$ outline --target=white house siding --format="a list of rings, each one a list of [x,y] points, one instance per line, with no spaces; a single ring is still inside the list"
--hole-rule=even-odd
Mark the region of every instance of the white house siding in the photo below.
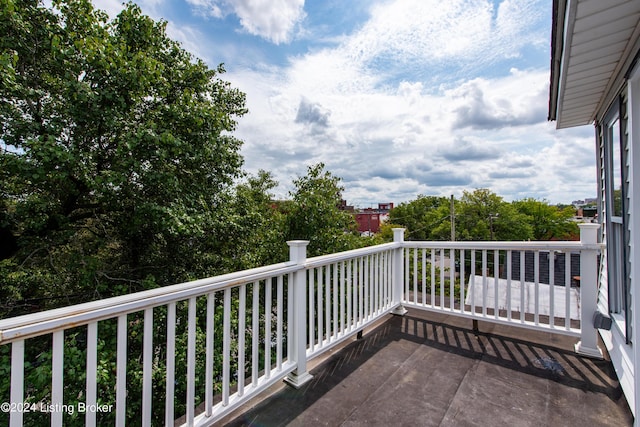
[[[631,285],[633,315],[633,334],[636,339],[636,343],[634,351],[634,366],[640,366],[640,340],[637,335],[640,330],[640,316],[636,315],[640,307],[640,291],[636,289],[636,282],[640,283],[640,164],[640,67],[636,66],[635,70],[630,76],[628,87],[628,110],[629,122],[628,131],[629,137],[628,152],[629,174],[628,180],[629,184],[628,210],[629,226],[629,270]],[[637,398],[632,407],[637,420],[640,411],[640,403]],[[635,391],[640,390],[640,374],[635,379]]]
[[[600,202],[598,208],[598,217],[601,222],[601,241],[606,242],[607,232],[606,224],[603,220],[605,217],[605,203],[603,202],[606,198],[605,191],[605,160],[602,127],[596,127],[596,143],[598,167],[598,199]],[[608,268],[606,251],[604,251],[601,256],[599,283],[598,306],[599,310],[603,313],[608,313],[609,309],[608,292]]]
[[[625,322],[621,319],[614,316],[614,323],[610,331],[600,331],[603,341],[607,348],[621,385],[634,416],[640,412],[640,408],[636,408],[636,390],[640,390],[638,380],[635,375],[636,362],[640,361],[633,346],[627,343]],[[626,218],[628,226],[621,237],[625,240],[627,259],[622,262],[626,262],[629,274],[633,257],[630,233],[632,226],[630,221],[632,217],[630,212],[632,192],[630,178],[631,174],[630,161],[630,143],[632,139],[630,133],[632,118],[630,119],[627,89],[619,91],[622,95],[622,104],[620,108],[620,119],[623,132],[621,154],[624,167],[622,172],[623,178],[626,182],[625,206],[623,214]],[[609,166],[606,161],[605,150],[605,142],[601,127],[597,127],[598,146],[597,155],[600,198],[600,205],[602,225],[602,238],[606,243],[610,231],[606,219],[607,217],[608,193],[606,177]],[[600,289],[598,299],[598,305],[600,310],[605,313],[609,312],[608,265],[609,251],[605,251],[602,256],[601,265]],[[633,291],[633,282],[631,278],[631,302],[629,308],[629,319],[634,319],[634,315],[636,303]],[[632,326],[629,337],[631,343],[637,341],[635,333],[639,328]],[[600,113],[601,120],[607,112],[608,108]]]

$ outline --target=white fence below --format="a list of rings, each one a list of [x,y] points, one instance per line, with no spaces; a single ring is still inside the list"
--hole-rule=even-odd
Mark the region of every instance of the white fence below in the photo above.
[[[575,320],[580,320],[580,293],[578,287],[566,286],[556,286],[552,284],[527,282],[498,278],[490,277],[474,276],[469,279],[467,286],[465,305],[471,306],[473,302],[472,295],[481,295],[486,294],[486,304],[487,310],[496,310],[510,311],[523,314],[536,314],[536,308],[539,315],[557,317],[566,321]],[[536,294],[539,298],[536,304]]]

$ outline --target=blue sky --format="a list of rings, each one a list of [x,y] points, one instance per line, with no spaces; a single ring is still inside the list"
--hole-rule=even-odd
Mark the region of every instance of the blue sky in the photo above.
[[[305,174],[307,166],[321,162],[343,181],[345,200],[361,208],[383,202],[399,203],[415,199],[420,194],[459,197],[465,189],[489,188],[508,201],[531,197],[556,203],[596,196],[596,178],[593,128],[589,126],[559,131],[547,119],[550,49],[551,0],[449,0],[313,0],[139,0],[144,14],[168,21],[167,34],[213,67],[224,62],[227,73],[222,77],[247,94],[248,115],[240,119],[235,135],[244,141],[245,170],[251,174],[261,169],[271,171],[279,184],[273,196],[287,198],[293,179]],[[114,16],[122,7],[120,0],[99,0],[94,4]]]

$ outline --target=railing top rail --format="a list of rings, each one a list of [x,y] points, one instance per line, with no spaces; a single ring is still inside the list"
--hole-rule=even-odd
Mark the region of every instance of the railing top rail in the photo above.
[[[586,244],[579,241],[406,241],[402,244],[407,248],[460,249],[493,250],[540,250],[561,251],[572,250],[570,251],[591,250],[601,250],[604,245],[599,243],[595,244]]]
[[[300,269],[300,266],[287,262],[212,277],[168,286],[121,296],[74,305],[0,320],[0,343],[45,334],[57,330],[83,325],[96,321],[116,317],[120,315],[139,311],[146,308],[184,300],[194,296],[206,295],[211,292],[246,283],[286,274]]]
[[[301,266],[290,261],[173,285],[145,291],[26,315],[0,320],[0,344],[18,339],[40,335],[66,328],[84,325],[92,322],[142,310],[148,308],[179,301],[242,284],[294,272],[302,268],[315,268],[333,263],[404,247],[412,248],[498,250],[539,250],[562,251],[601,250],[603,244],[586,244],[579,242],[541,242],[451,241],[406,241],[388,243],[332,254],[309,258]]]
[[[368,255],[374,254],[401,247],[401,243],[388,243],[361,248],[337,253],[308,258],[304,264],[306,268],[314,268],[350,259]]]

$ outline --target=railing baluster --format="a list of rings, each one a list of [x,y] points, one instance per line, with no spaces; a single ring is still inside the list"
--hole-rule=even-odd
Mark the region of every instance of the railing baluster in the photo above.
[[[340,325],[339,336],[344,335],[346,329],[345,308],[346,310],[345,295],[346,280],[345,271],[346,267],[344,262],[339,262],[339,285],[340,296],[339,301],[340,321]]]
[[[534,292],[535,296],[534,301],[534,321],[535,325],[539,325],[539,284],[540,280],[539,275],[540,274],[539,263],[540,251],[535,251],[534,262]]]
[[[64,361],[64,330],[53,332],[52,355],[52,378],[51,401],[51,405],[55,408],[62,408],[63,402],[63,381]],[[56,410],[51,412],[51,426],[62,426],[64,412],[61,410]]]
[[[411,290],[410,265],[411,251],[410,247],[403,250],[404,256],[404,264],[405,262],[404,269],[404,294],[401,300],[406,301],[411,301],[410,294]]]
[[[449,249],[450,265],[450,287],[449,285],[450,291],[450,311],[454,311],[455,307],[455,249]]]
[[[191,297],[188,301],[188,317],[187,340],[187,375],[186,406],[186,422],[188,426],[192,426],[195,414],[195,379],[196,351],[196,297]]]
[[[392,266],[393,262],[393,252],[389,251],[387,253],[387,261],[386,265],[387,277],[387,287],[386,285],[387,293],[387,298],[385,306],[386,310],[392,305],[393,299],[393,270]]]
[[[431,298],[431,307],[434,308],[435,306],[435,299],[436,277],[436,266],[435,249],[431,249],[431,284],[430,288]]]
[[[265,282],[265,308],[264,315],[265,319],[264,336],[264,375],[265,379],[270,379],[271,375],[271,347],[272,341],[271,337],[272,333],[271,319],[272,309],[272,279],[267,279]]]
[[[276,366],[279,373],[282,369],[283,343],[283,305],[284,301],[283,294],[283,276],[279,275],[277,278],[277,311],[276,352],[277,350],[276,359]]]
[[[364,264],[365,262],[364,271],[364,296],[365,316],[366,320],[372,319],[371,318],[372,307],[371,302],[371,284],[370,265],[371,265],[370,261],[371,255],[364,257]]]
[[[555,273],[554,269],[555,265],[555,254],[553,250],[550,250],[549,253],[549,325],[551,329],[555,328],[555,283]]]
[[[349,261],[349,263],[351,266],[350,280],[351,280],[350,286],[351,290],[350,294],[351,296],[351,300],[349,306],[351,307],[350,332],[357,328],[358,324],[358,269],[357,258]]]
[[[116,374],[116,427],[125,427],[126,407],[126,388],[127,383],[126,378],[127,354],[127,314],[118,316],[117,325],[117,351]]]
[[[24,354],[25,340],[16,340],[11,345],[11,383],[10,398],[12,407],[16,407],[24,402]],[[15,411],[10,413],[10,427],[21,427],[23,424],[23,411]]]
[[[144,426],[151,425],[152,405],[152,380],[153,332],[153,308],[148,308],[144,310],[143,354],[143,379],[142,402],[142,425]]]
[[[325,293],[325,324],[326,342],[330,344],[332,335],[331,328],[332,319],[331,312],[331,270],[330,265],[326,265],[328,266],[323,267],[325,280],[324,279]]]
[[[376,254],[372,259],[372,264],[371,268],[372,274],[372,284],[373,294],[372,315],[376,315],[378,311],[378,277],[379,279],[378,273],[380,254]]]
[[[259,303],[260,285],[260,281],[254,281],[252,291],[253,291],[252,312],[252,342],[251,346],[252,350],[252,380],[251,378],[252,388],[256,388],[258,384],[259,370],[259,346],[260,332],[259,325],[260,307]],[[300,292],[305,292],[304,288],[300,289]]]
[[[487,295],[488,291],[487,289],[488,285],[487,280],[488,282],[487,275],[488,270],[487,257],[487,250],[482,250],[482,313],[483,317],[487,317]]]
[[[565,315],[565,329],[568,330],[570,329],[571,315],[571,279],[572,281],[571,273],[572,261],[571,252],[565,250]]]
[[[465,280],[465,262],[466,258],[464,249],[461,249],[459,255],[460,253],[459,263],[460,261],[460,275],[459,273],[460,281],[460,312],[463,313],[465,312],[465,289],[466,285]]]
[[[416,247],[413,251],[413,281],[412,279],[413,285],[413,300],[414,304],[418,305],[418,250]]]
[[[506,254],[506,279],[507,281],[506,298],[507,320],[511,321],[512,317],[512,296],[511,298],[512,290],[512,251],[507,249]]]
[[[376,314],[380,314],[384,306],[386,292],[385,285],[386,278],[385,273],[385,268],[386,254],[381,252],[378,256],[378,266],[376,270],[378,277],[377,285],[379,290],[378,295],[378,303],[377,307]]]
[[[287,360],[292,362],[294,349],[292,343],[294,342],[293,327],[294,320],[293,313],[294,300],[293,299],[293,287],[294,285],[293,274],[290,273],[287,278]]]
[[[382,293],[383,297],[381,307],[381,312],[385,310],[388,307],[391,294],[390,290],[391,278],[391,271],[390,264],[391,254],[385,251],[383,254],[382,271],[382,286],[383,291]],[[407,300],[410,296],[406,295]],[[405,300],[402,297],[401,300]]]
[[[333,292],[332,296],[333,302],[333,331],[331,336],[333,341],[338,337],[339,333],[338,301],[339,297],[338,288],[338,272],[337,263],[332,264],[333,282]]]
[[[526,285],[525,282],[526,277],[525,270],[525,264],[526,254],[524,250],[520,250],[520,292],[521,296],[520,303],[520,317],[521,323],[525,322],[526,305],[525,300],[525,289]]]
[[[385,269],[384,271],[385,253],[379,253],[377,259],[378,257],[378,264],[376,268],[377,280],[378,297],[376,314],[379,314],[381,312],[384,305],[385,293]]]
[[[371,272],[371,285],[370,283],[371,291],[371,315],[374,316],[377,312],[378,289],[377,287],[378,283],[377,282],[378,278],[377,271],[377,267],[379,266],[378,259],[378,254],[374,254],[371,258],[370,270]]]
[[[440,249],[439,254],[439,284],[440,294],[439,298],[440,304],[440,308],[444,310],[445,304],[445,287],[444,289],[445,281],[445,272],[444,253],[444,249]]]
[[[315,287],[314,274],[315,270],[312,269],[308,271],[308,318],[307,324],[308,326],[308,343],[310,351],[313,352],[315,349]]]
[[[174,403],[175,381],[175,335],[176,313],[176,302],[170,302],[167,307],[167,337],[166,384],[165,409],[165,425],[171,425],[174,421]]]
[[[358,288],[359,296],[359,321],[362,326],[365,322],[365,303],[364,296],[365,288],[364,290],[365,284],[364,280],[365,274],[364,270],[365,262],[364,257],[359,257],[359,270],[358,268],[359,275],[359,284]]]
[[[323,277],[323,267],[316,268],[317,272],[318,287],[317,290],[317,329],[318,343],[320,347],[324,347],[324,329],[323,331],[324,323],[324,309],[323,290],[324,286]]]
[[[374,276],[374,284],[373,282],[374,289],[374,293],[375,297],[374,302],[373,314],[376,315],[378,314],[380,303],[380,273],[379,275],[380,270],[381,254],[376,254],[374,258],[374,262],[372,268]]]
[[[223,354],[222,377],[222,405],[226,407],[229,403],[230,371],[231,332],[231,288],[224,289],[223,312]]]
[[[87,324],[87,354],[86,385],[86,407],[92,408],[95,407],[97,400],[97,349],[98,327],[97,321]],[[91,411],[89,410],[85,412],[85,426],[96,426],[96,411]]]
[[[351,261],[346,261],[346,275],[345,279],[346,295],[346,331],[352,331],[352,288],[353,284],[352,277],[352,265]]]
[[[476,260],[476,250],[472,248],[470,259],[470,269],[471,267],[470,275],[470,281],[469,279],[470,287],[471,311],[474,316],[476,315],[476,297],[475,286],[476,264],[475,266]]]
[[[426,249],[422,249],[421,252],[421,264],[422,272],[421,270],[422,288],[422,299],[421,297],[423,307],[426,306],[427,302],[426,281]]]
[[[238,396],[243,396],[246,380],[246,374],[245,370],[246,360],[246,289],[247,285],[244,283],[239,287],[238,306],[238,351],[237,390]]]
[[[387,292],[387,297],[385,307],[386,310],[392,305],[393,299],[393,270],[392,266],[393,260],[393,254],[390,250],[387,253],[387,260],[386,264],[387,278],[386,286]]]
[[[499,258],[499,250],[494,250],[493,258],[494,264],[494,318],[498,320],[499,314],[499,269],[500,265]]]
[[[213,400],[214,386],[213,382],[214,370],[215,316],[215,292],[207,293],[206,320],[206,339],[205,344],[206,348],[205,363],[205,413],[208,418],[212,415]]]

